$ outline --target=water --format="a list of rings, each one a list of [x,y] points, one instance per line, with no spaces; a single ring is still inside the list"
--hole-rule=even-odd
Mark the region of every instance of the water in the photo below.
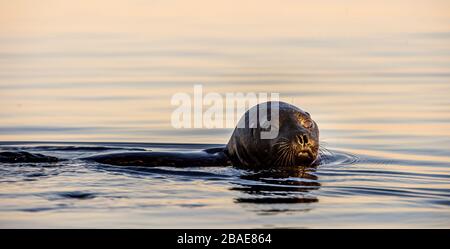
[[[24,150],[70,159],[57,164],[2,164],[0,171],[0,227],[238,227],[245,228],[278,227],[312,228],[325,227],[450,227],[450,39],[448,1],[368,2],[361,1],[327,2],[270,1],[242,3],[238,8],[227,1],[158,1],[154,2],[132,1],[92,1],[88,3],[45,0],[38,5],[19,1],[0,3],[0,139],[1,150]],[[151,169],[114,167],[87,163],[76,158],[92,154],[132,150],[194,150],[226,143],[233,129],[175,129],[170,126],[171,96],[178,92],[192,93],[194,84],[203,84],[204,92],[279,92],[282,99],[309,111],[320,127],[322,145],[331,152],[326,162],[317,167],[288,172],[251,172],[230,167],[180,169],[162,168]]]

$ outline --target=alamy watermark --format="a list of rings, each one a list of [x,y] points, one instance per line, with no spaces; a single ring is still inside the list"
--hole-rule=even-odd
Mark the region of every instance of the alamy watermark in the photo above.
[[[172,96],[171,105],[177,106],[171,116],[171,123],[174,128],[243,128],[247,127],[252,128],[258,128],[258,123],[261,131],[260,135],[261,139],[272,139],[278,137],[279,125],[279,110],[278,105],[274,105],[268,106],[268,101],[273,101],[278,104],[279,98],[279,93],[268,93],[264,92],[258,93],[251,92],[247,93],[238,92],[221,94],[214,92],[209,92],[204,95],[202,85],[194,85],[193,94],[182,92],[177,93]],[[249,114],[247,119],[241,118],[248,108]]]

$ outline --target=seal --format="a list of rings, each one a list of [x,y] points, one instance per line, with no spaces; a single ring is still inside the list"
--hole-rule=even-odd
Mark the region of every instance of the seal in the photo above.
[[[157,152],[147,151],[114,153],[100,154],[80,159],[93,161],[104,164],[123,166],[139,166],[154,167],[158,166],[181,167],[233,166],[243,168],[252,168],[256,169],[289,166],[306,166],[313,165],[317,160],[319,152],[319,130],[316,122],[312,119],[310,114],[293,105],[283,102],[273,101],[259,104],[249,109],[241,118],[237,126],[234,130],[226,146],[218,148],[211,148],[199,151],[183,152]],[[38,154],[34,155],[27,152],[17,152],[0,154],[0,162],[25,162],[29,160],[35,162],[55,162],[59,159]],[[276,136],[270,138],[264,137],[263,133],[275,128],[277,132]],[[276,117],[278,122],[270,123],[269,127],[266,123],[260,123],[261,117],[265,117],[265,121],[273,121]],[[278,110],[274,117],[271,110]]]
[[[0,151],[0,162],[5,163],[52,163],[62,161],[62,160],[55,157],[48,156],[40,154],[33,154],[28,152],[22,151]]]
[[[135,152],[97,155],[86,159],[105,164],[128,166],[145,166],[149,167],[156,166],[185,167],[230,166],[259,169],[265,168],[291,166],[312,165],[317,161],[319,150],[319,130],[318,126],[309,113],[295,106],[284,102],[273,101],[259,104],[251,108],[241,117],[226,146],[222,148],[212,148],[196,152]],[[260,117],[267,115],[266,120],[272,120],[272,108],[277,108],[278,112],[277,136],[270,139],[263,138],[261,134],[271,128],[260,124]],[[244,124],[242,128],[239,124]]]
[[[86,160],[92,160],[99,163],[122,166],[139,166],[154,167],[158,166],[179,167],[192,167],[225,166],[231,166],[231,162],[225,154],[223,148],[212,148],[199,151],[179,152],[135,152],[121,153],[105,154],[84,158]]]
[[[226,147],[225,152],[232,162],[234,166],[249,168],[264,168],[272,166],[277,167],[281,166],[310,165],[317,159],[319,148],[319,130],[316,122],[312,119],[310,114],[293,105],[283,102],[268,102],[264,104],[266,108],[260,108],[261,104],[254,107],[246,112],[239,122],[247,124],[242,128],[236,127]],[[271,120],[271,108],[278,108],[278,136],[272,139],[265,139],[261,138],[261,133],[267,129],[262,128],[260,122],[256,122],[262,116],[261,111],[266,112],[262,115],[269,115],[267,120]],[[252,128],[248,124],[257,123],[257,126]],[[252,113],[256,114],[252,116]]]

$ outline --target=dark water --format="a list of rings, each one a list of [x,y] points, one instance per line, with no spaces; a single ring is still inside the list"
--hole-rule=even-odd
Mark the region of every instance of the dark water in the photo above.
[[[2,227],[124,227],[128,228],[145,227],[245,227],[249,228],[274,227],[295,228],[342,227],[449,227],[450,190],[448,185],[450,174],[447,162],[406,159],[389,159],[361,153],[356,154],[330,148],[325,154],[324,161],[316,168],[306,168],[298,167],[287,170],[273,171],[250,171],[228,167],[203,168],[199,167],[177,169],[166,167],[153,168],[112,166],[83,161],[78,158],[94,154],[142,150],[163,151],[198,150],[213,146],[197,144],[102,143],[1,143],[1,150],[19,150],[61,157],[69,160],[57,163],[2,164],[0,171],[0,218]]]

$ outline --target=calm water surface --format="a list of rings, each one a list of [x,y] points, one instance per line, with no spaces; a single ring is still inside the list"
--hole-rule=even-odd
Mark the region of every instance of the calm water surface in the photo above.
[[[246,1],[238,7],[227,1],[154,1],[92,1],[88,3],[44,0],[37,5],[31,1],[0,2],[0,142],[0,150],[24,150],[70,159],[56,164],[0,164],[0,227],[122,227],[127,228],[212,227],[267,228],[276,227],[308,228],[331,227],[441,227],[450,228],[450,14],[449,1],[344,1],[339,3],[287,1]],[[203,84],[204,92],[279,92],[282,99],[309,111],[320,127],[322,147],[328,149],[327,158],[318,168],[300,168],[286,172],[251,172],[230,167],[177,169],[161,168],[114,167],[90,163],[77,159],[92,154],[136,150],[197,150],[226,143],[233,129],[173,129],[170,124],[171,96],[178,92],[192,93],[194,84]]]

